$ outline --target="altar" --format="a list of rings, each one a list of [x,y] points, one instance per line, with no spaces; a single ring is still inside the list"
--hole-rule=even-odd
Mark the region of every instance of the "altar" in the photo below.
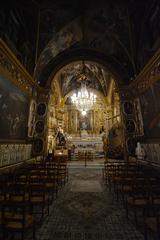
[[[72,142],[77,150],[80,149],[89,149],[87,148],[99,151],[103,151],[103,144],[102,140],[98,139],[90,139],[86,138],[88,139],[84,138],[86,139],[80,138],[76,138],[72,139]]]
[[[80,134],[81,136],[81,138],[88,138],[89,137],[88,132],[84,129],[83,129]]]
[[[102,138],[101,136],[97,136],[82,134],[81,135],[80,137],[72,136],[70,137],[70,141],[72,145],[73,147],[74,145],[74,155],[78,154],[80,152],[92,152],[92,155],[93,153],[95,157],[100,157],[104,156],[103,149],[103,143]]]

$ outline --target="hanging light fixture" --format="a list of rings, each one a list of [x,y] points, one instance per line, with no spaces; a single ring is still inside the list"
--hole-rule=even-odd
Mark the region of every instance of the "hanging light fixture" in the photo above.
[[[80,90],[76,93],[74,93],[71,97],[72,102],[81,113],[84,117],[87,113],[87,111],[89,111],[93,106],[96,102],[96,95],[88,89],[87,90],[86,82],[91,80],[87,77],[87,70],[83,59],[82,61],[82,66],[80,74],[78,74],[77,79],[81,84],[81,86]],[[83,11],[82,20],[82,43],[85,44],[85,11]],[[85,10],[84,8],[83,10]]]
[[[82,62],[82,71],[78,77],[78,81],[82,82],[81,83],[81,87],[80,90],[76,93],[74,93],[71,97],[72,102],[76,107],[82,114],[83,116],[87,114],[87,110],[88,112],[93,106],[96,102],[96,96],[93,92],[88,89],[87,88],[86,83],[87,79],[88,79],[86,75],[85,66],[84,62]]]

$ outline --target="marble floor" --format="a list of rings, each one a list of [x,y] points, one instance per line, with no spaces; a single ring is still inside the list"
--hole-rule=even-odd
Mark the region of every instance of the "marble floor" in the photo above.
[[[50,215],[45,217],[42,225],[37,228],[37,239],[40,240],[144,240],[143,229],[136,229],[134,222],[131,217],[128,222],[126,218],[125,211],[121,204],[116,201],[106,186],[104,186],[102,179],[102,169],[89,168],[79,169],[71,168],[69,171],[69,181],[63,189],[59,193],[58,197],[50,208]],[[28,240],[30,240],[32,236],[28,236]]]
[[[95,169],[99,168],[101,169],[104,165],[104,163],[105,159],[103,158],[99,159],[95,159],[94,161],[85,161],[87,162],[83,161],[77,161],[79,160],[75,161],[72,161],[68,162],[68,165],[70,169],[73,168],[80,168],[78,169],[83,168],[95,168]]]
[[[73,180],[71,186],[71,192],[83,192],[81,193],[90,192],[102,192],[102,187],[99,181],[93,180]]]

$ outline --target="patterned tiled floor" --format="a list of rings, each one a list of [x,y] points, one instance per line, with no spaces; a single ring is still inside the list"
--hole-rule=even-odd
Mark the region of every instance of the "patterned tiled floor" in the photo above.
[[[95,180],[73,180],[72,183],[71,188],[71,192],[84,192],[82,193],[87,192],[102,192],[102,187],[99,181]]]
[[[70,169],[69,181],[65,187],[65,188],[61,190],[57,199],[51,208],[50,215],[46,217],[41,227],[37,228],[37,239],[40,240],[143,240],[144,238],[142,230],[137,230],[134,224],[131,220],[127,221],[123,207],[115,201],[113,197],[102,183],[102,178],[101,169]],[[78,184],[75,186],[77,191],[73,191],[73,181],[83,181],[89,182],[88,188],[93,180],[93,184],[98,181],[99,184],[101,184],[103,191],[94,191],[96,190],[86,192],[86,187],[84,193],[82,190],[82,185],[80,191],[78,191]],[[28,240],[30,240],[32,236],[28,236]]]

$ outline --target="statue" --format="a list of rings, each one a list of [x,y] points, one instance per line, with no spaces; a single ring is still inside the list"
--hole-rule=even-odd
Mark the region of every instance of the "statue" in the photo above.
[[[61,146],[65,146],[66,144],[66,140],[62,130],[60,129],[59,128],[57,134],[56,139],[57,145]]]
[[[86,130],[87,126],[85,122],[82,122],[82,130]]]
[[[141,146],[140,142],[137,142],[137,146],[136,149],[135,154],[138,160],[144,160],[146,153],[145,155],[145,151],[143,147],[144,146]]]

